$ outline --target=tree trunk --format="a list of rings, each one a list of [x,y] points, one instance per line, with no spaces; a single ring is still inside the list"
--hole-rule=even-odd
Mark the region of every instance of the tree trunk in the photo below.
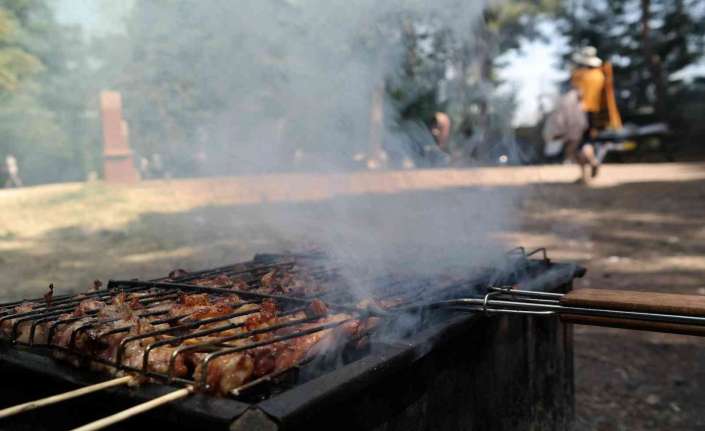
[[[386,159],[382,144],[384,128],[384,99],[385,89],[384,84],[379,84],[373,90],[370,107],[370,156],[368,160],[368,169],[378,169],[385,166]]]
[[[655,113],[661,120],[665,111],[664,107],[666,92],[665,84],[662,70],[661,59],[654,51],[651,38],[650,20],[651,18],[651,0],[641,0],[641,36],[642,50],[647,66],[649,69],[649,74],[655,86],[655,96],[654,107]]]

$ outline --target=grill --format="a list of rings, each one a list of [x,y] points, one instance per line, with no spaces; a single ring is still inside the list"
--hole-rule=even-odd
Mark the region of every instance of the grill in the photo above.
[[[18,312],[21,301],[0,305],[0,324],[4,337],[0,352],[3,374],[16,376],[17,383],[9,385],[0,393],[4,406],[49,394],[54,390],[103,382],[107,368],[139,378],[139,387],[126,387],[132,377],[117,378],[113,387],[70,402],[72,409],[81,409],[78,418],[71,409],[43,408],[41,417],[18,415],[0,424],[19,428],[44,429],[49,424],[70,427],[129,405],[182,390],[180,400],[125,423],[125,427],[170,421],[181,428],[246,429],[288,429],[332,426],[344,429],[453,429],[474,427],[510,430],[530,424],[538,429],[566,429],[572,415],[572,334],[570,327],[545,314],[551,310],[518,310],[494,295],[510,295],[502,286],[520,286],[528,292],[568,292],[573,279],[584,271],[575,265],[550,262],[545,255],[537,259],[520,248],[508,254],[506,266],[473,272],[473,278],[451,277],[407,278],[389,275],[364,280],[375,305],[355,308],[351,288],[337,267],[321,255],[258,255],[250,261],[194,273],[176,270],[168,277],[151,281],[115,280],[108,283],[107,289],[79,295],[65,295],[34,299],[41,306]],[[252,375],[247,381],[216,396],[208,372],[220,358],[255,351],[314,334],[331,334],[354,323],[357,329],[333,349],[295,361],[294,365]],[[96,309],[68,318],[85,299],[130,303],[141,323],[147,320],[153,329],[141,332],[117,317],[105,318]],[[215,316],[200,317],[172,315],[190,294],[225,304],[239,297],[238,305]],[[247,327],[247,319],[274,305],[281,319],[272,327]],[[101,343],[112,336],[120,339],[112,356],[86,353],[85,343]],[[199,352],[200,371],[179,372],[179,359],[191,352]],[[498,288],[472,305],[453,300],[486,292],[489,285]],[[553,300],[526,293],[520,303],[541,305]],[[314,310],[322,299],[333,319],[323,320]],[[522,312],[523,316],[511,319],[498,313]],[[168,359],[157,365],[154,358],[167,352]],[[304,286],[285,277],[306,277]],[[487,320],[479,317],[493,311],[499,314]],[[480,387],[493,387],[489,397]],[[467,313],[469,309],[486,313]]]

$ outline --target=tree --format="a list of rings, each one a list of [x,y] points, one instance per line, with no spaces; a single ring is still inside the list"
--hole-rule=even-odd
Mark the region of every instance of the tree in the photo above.
[[[516,45],[519,37],[534,35],[533,19],[553,7],[554,1],[514,1],[495,5],[483,14],[483,2],[467,2],[462,0],[386,2],[367,0],[352,2],[265,0],[254,2],[166,0],[135,3],[128,17],[125,36],[112,36],[96,43],[94,53],[102,63],[101,78],[122,93],[134,147],[143,155],[157,152],[164,155],[176,175],[196,172],[200,153],[208,155],[207,171],[229,173],[247,169],[261,170],[279,167],[300,153],[314,154],[327,164],[332,160],[348,163],[356,153],[367,151],[371,125],[370,104],[376,91],[384,87],[388,96],[384,111],[386,125],[425,121],[434,110],[446,109],[461,119],[472,114],[477,129],[508,130],[511,113],[491,112],[494,56]],[[439,89],[445,84],[454,101],[439,98]],[[393,134],[399,131],[388,128],[386,142],[400,142]],[[469,27],[479,17],[485,23],[473,30]],[[456,76],[448,81],[448,70],[455,69]],[[481,106],[479,114],[474,113],[472,105]]]
[[[572,8],[566,7],[563,12],[562,32],[569,38],[571,47],[590,45],[597,47],[601,56],[614,64],[615,81],[621,95],[620,106],[627,116],[649,110],[661,119],[668,120],[670,115],[667,107],[672,101],[673,85],[670,76],[700,59],[705,45],[705,12],[698,6],[699,0],[602,0],[582,3]]]
[[[82,38],[78,29],[59,25],[54,18],[53,10],[46,2],[35,0],[5,0],[0,3],[0,156],[13,153],[18,159],[22,175],[26,183],[35,183],[84,179],[87,167],[88,155],[97,143],[97,129],[91,129],[86,117],[86,72]]]
[[[516,103],[512,96],[497,96],[495,89],[499,83],[495,75],[497,57],[509,50],[518,49],[521,41],[544,37],[539,30],[539,22],[556,13],[560,6],[560,0],[512,1],[490,2],[483,12],[481,21],[472,28],[472,34],[454,34],[442,20],[432,18],[420,19],[405,24],[405,37],[407,52],[403,75],[396,80],[391,95],[401,106],[401,118],[427,122],[435,111],[446,111],[451,115],[456,133],[454,143],[455,151],[467,158],[483,161],[493,158],[500,149],[494,147],[504,145],[503,151],[514,147],[511,123]]]
[[[12,93],[18,91],[21,83],[38,72],[42,67],[41,61],[23,46],[22,33],[27,6],[25,2],[15,1],[3,1],[0,5],[0,94]]]

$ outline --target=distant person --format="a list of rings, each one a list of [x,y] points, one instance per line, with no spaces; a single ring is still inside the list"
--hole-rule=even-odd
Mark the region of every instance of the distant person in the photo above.
[[[425,151],[426,155],[434,166],[441,166],[450,164],[449,147],[449,143],[451,131],[451,122],[450,118],[446,113],[440,112],[436,112],[432,118],[430,130],[435,142],[436,146],[426,146]]]
[[[606,78],[602,68],[602,60],[598,57],[596,48],[588,46],[573,54],[572,59],[575,66],[571,76],[571,83],[580,95],[582,108],[586,115],[587,123],[587,128],[577,152],[576,157],[581,169],[582,180],[586,182],[587,176],[584,169],[590,165],[590,177],[597,177],[600,163],[595,154],[595,149],[591,142],[596,136],[599,125],[599,114],[602,109]]]
[[[439,148],[448,154],[448,146],[451,129],[451,122],[450,118],[446,113],[440,112],[435,112],[432,123],[431,132]]]
[[[5,159],[5,169],[7,174],[7,178],[4,185],[6,188],[13,187],[22,187],[23,183],[19,175],[19,168],[17,160],[12,154],[8,154]]]

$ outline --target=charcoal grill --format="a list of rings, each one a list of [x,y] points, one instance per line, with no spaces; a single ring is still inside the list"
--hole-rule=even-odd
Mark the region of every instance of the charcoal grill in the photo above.
[[[222,399],[200,392],[124,423],[118,427],[178,425],[182,429],[282,430],[303,428],[376,429],[567,429],[573,414],[572,330],[555,316],[483,317],[483,313],[468,313],[465,307],[415,311],[412,326],[406,318],[390,318],[364,348],[346,350],[334,360],[303,364],[284,373],[255,379]],[[300,309],[314,298],[321,298],[334,309],[358,315],[370,312],[350,309],[349,292],[333,267],[324,263],[320,256],[258,255],[251,261],[219,268],[150,281],[111,281],[106,290],[86,294],[100,298],[122,292],[143,293],[144,315],[159,323],[166,317],[155,307],[162,301],[173,301],[180,292],[203,292],[212,295],[237,295],[254,304],[274,299],[286,313]],[[0,392],[1,405],[9,405],[66,389],[106,380],[105,375],[58,362],[47,354],[52,347],[37,342],[37,328],[48,325],[48,342],[62,323],[54,321],[60,313],[73,308],[78,300],[73,295],[55,296],[50,307],[21,315],[8,313],[9,306],[0,309],[0,321],[13,319],[10,337],[14,342],[0,345],[0,359],[3,375],[12,376]],[[485,289],[489,285],[520,285],[533,292],[569,292],[573,279],[585,272],[577,266],[532,258],[521,249],[510,254],[511,263],[502,270],[487,270],[469,279],[440,280],[432,279],[399,280],[389,276],[373,280],[377,299],[403,296],[401,303],[436,302]],[[188,385],[202,386],[204,382],[95,358],[83,358],[151,377],[154,381],[135,388],[115,387],[65,404],[42,409],[40,415],[20,415],[0,422],[0,427],[38,429],[70,428],[126,407],[173,391]],[[257,292],[262,276],[273,270],[290,271],[303,266],[326,287],[300,297],[282,294],[269,295]],[[95,321],[77,327],[64,353],[71,356],[76,334],[90,329]],[[245,283],[234,286],[216,282],[224,276]],[[214,357],[234,348],[219,346]],[[137,338],[129,337],[123,347]]]

